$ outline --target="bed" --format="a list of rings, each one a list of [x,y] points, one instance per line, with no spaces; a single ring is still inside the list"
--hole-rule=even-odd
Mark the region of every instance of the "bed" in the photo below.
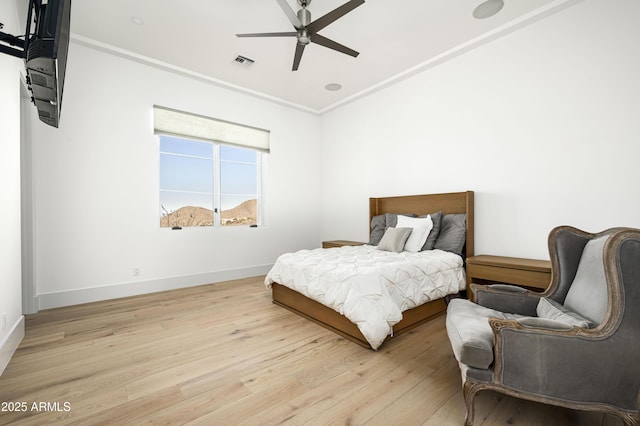
[[[377,284],[374,274],[391,275],[396,261],[427,262],[426,258],[436,258],[444,263],[446,270],[457,258],[450,280],[455,280],[457,289],[446,289],[447,295],[456,293],[465,288],[464,259],[474,254],[474,192],[464,192],[373,198],[369,199],[369,224],[373,224],[381,218],[399,215],[411,215],[415,217],[435,216],[436,212],[442,212],[442,217],[456,217],[462,221],[466,232],[461,236],[463,247],[458,254],[448,253],[442,250],[427,250],[417,253],[390,253],[388,257],[382,257],[382,251],[371,245],[355,246],[345,246],[337,248],[305,250],[280,256],[265,279],[265,284],[271,291],[274,303],[319,324],[356,343],[375,350],[385,341],[408,331],[445,312],[446,304],[442,289],[435,293],[437,298],[425,302],[416,300],[417,306],[398,306],[400,317],[387,302],[374,306],[372,300],[377,298],[366,294],[357,302],[350,302],[351,306],[364,304],[368,311],[382,311],[387,317],[388,332],[381,335],[381,331],[376,329],[377,336],[371,338],[371,330],[365,329],[361,321],[352,321],[349,317],[354,318],[353,311],[347,304],[331,307],[319,302],[312,287],[304,287],[309,283],[318,281],[318,275],[329,281],[332,274],[343,270],[342,258],[351,264],[357,264],[361,275],[355,276],[350,272],[341,272],[346,279],[341,288],[343,292],[364,286],[377,295],[381,291],[385,293],[391,292]],[[431,270],[430,266],[416,266],[412,264],[414,269]],[[378,241],[380,236],[374,241],[375,229],[370,228],[372,239],[370,243]],[[315,271],[315,267],[322,264],[326,270]],[[367,286],[357,285],[368,280]],[[329,293],[322,289],[324,297]],[[401,273],[406,276],[413,271]],[[378,288],[371,290],[371,286]]]

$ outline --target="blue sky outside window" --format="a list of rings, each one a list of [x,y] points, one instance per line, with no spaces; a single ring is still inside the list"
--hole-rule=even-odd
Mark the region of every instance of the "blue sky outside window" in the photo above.
[[[161,219],[170,214],[176,216],[180,209],[198,207],[210,210],[213,217],[213,211],[217,206],[221,211],[223,224],[245,224],[247,220],[239,221],[229,219],[229,211],[245,203],[241,212],[247,212],[247,201],[252,210],[257,210],[257,203],[260,198],[260,153],[251,149],[160,135],[160,209]],[[254,223],[257,219],[257,212],[252,212],[251,216]],[[163,225],[163,219],[160,226],[169,226],[166,220]],[[216,175],[219,175],[219,183],[216,184]],[[185,217],[185,211],[181,211],[181,216]],[[197,213],[190,212],[191,217]],[[204,214],[201,210],[196,214]]]

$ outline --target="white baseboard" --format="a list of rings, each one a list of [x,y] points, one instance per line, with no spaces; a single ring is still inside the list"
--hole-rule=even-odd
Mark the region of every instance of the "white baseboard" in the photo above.
[[[0,341],[0,375],[2,374],[25,335],[25,324],[24,317],[22,314],[7,334]]]
[[[184,276],[141,281],[135,281],[105,286],[51,293],[38,294],[37,299],[37,305],[39,310],[75,305],[157,292],[201,285],[237,279],[247,278],[266,274],[273,265],[260,265],[247,268],[236,269]]]

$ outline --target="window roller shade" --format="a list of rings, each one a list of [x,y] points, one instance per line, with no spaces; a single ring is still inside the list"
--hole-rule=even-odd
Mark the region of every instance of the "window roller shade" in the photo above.
[[[259,150],[268,153],[270,149],[270,131],[229,122],[212,118],[175,110],[159,106],[154,106],[154,134],[161,134],[179,137],[185,137],[208,141],[212,141]]]

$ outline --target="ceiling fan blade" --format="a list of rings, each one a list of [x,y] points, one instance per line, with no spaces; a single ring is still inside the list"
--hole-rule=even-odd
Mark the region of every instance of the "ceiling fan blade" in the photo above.
[[[292,70],[293,71],[297,71],[306,45],[297,42]]]
[[[286,15],[289,20],[296,29],[301,29],[304,27],[300,21],[297,15],[289,5],[286,0],[276,0]]]
[[[273,32],[269,33],[256,33],[240,34],[236,34],[237,37],[278,37],[297,36],[297,32]]]
[[[314,33],[324,28],[333,22],[351,11],[357,7],[365,3],[365,0],[350,0],[350,1],[337,8],[330,12],[315,20],[305,27],[310,33]]]
[[[358,52],[343,45],[325,37],[318,34],[314,34],[311,39],[311,42],[318,44],[323,46],[337,51],[351,56],[356,57],[360,54]]]

